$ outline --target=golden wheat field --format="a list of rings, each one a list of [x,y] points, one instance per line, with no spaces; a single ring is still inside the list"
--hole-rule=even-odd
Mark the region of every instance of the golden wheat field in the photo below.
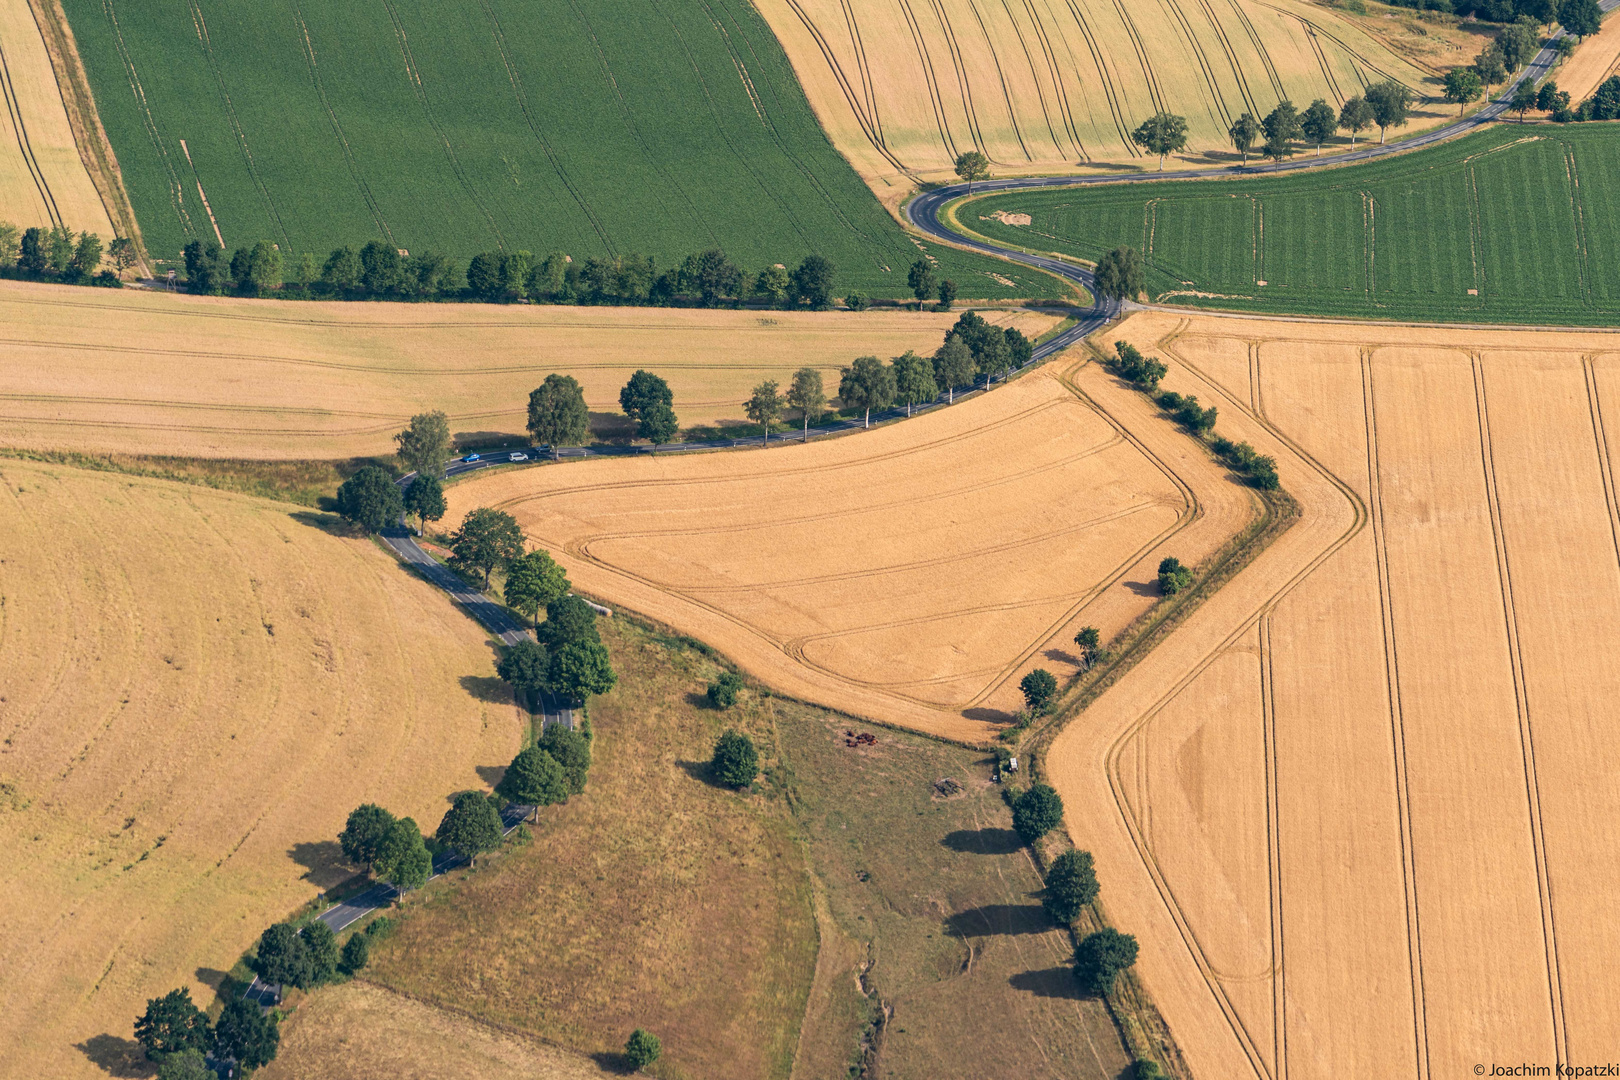
[[[1620,928],[1608,914],[1608,879],[1620,856],[1612,821],[1620,811],[1620,737],[1612,722],[1620,675],[1605,659],[1620,643],[1620,520],[1611,447],[1620,436],[1620,338],[1605,334],[1309,324],[1138,313],[1115,332],[1168,362],[1167,387],[1219,402],[1222,431],[1277,456],[1284,486],[1301,502],[1304,517],[1059,736],[1047,754],[1075,842],[1094,851],[1111,921],[1144,941],[1139,969],[1198,1077],[1467,1076],[1476,1064],[1607,1060],[1620,1015],[1608,963],[1620,950]]]
[[[450,489],[449,523],[481,505],[513,512],[532,541],[555,553],[579,588],[664,621],[719,648],[774,688],[845,711],[967,741],[987,738],[1020,707],[1018,679],[1037,665],[1063,677],[1075,671],[1072,637],[1086,623],[1112,636],[1156,601],[1156,562],[1169,552],[1191,565],[1213,552],[1258,512],[1258,503],[1138,396],[1091,365],[1070,358],[955,406],[846,438],[758,451],[591,461],[527,469],[463,482]]]
[[[350,1080],[362,1076],[385,1076],[393,1080],[443,1080],[449,1075],[461,1080],[599,1080],[623,1074],[599,1066],[594,1060],[439,1009],[364,981],[325,988],[307,998],[281,1029],[282,1041],[276,1061],[257,1074],[263,1080]]]
[[[1293,0],[897,0],[766,0],[759,7],[784,45],[825,131],[880,196],[908,193],[915,178],[945,179],[957,154],[977,148],[989,156],[996,174],[1067,171],[1091,162],[1145,162],[1129,133],[1156,111],[1170,111],[1188,118],[1190,155],[1231,152],[1225,131],[1245,111],[1261,117],[1286,97],[1302,109],[1318,96],[1337,106],[1369,84],[1393,77],[1425,95],[1428,72],[1327,7]]]
[[[123,1075],[138,1052],[130,1028],[147,999],[185,985],[201,1003],[262,929],[351,873],[340,866],[334,837],[354,804],[375,800],[434,829],[450,792],[483,786],[480,769],[508,762],[524,730],[482,633],[436,590],[408,575],[370,542],[328,535],[329,518],[278,504],[179,484],[0,460],[0,839],[11,863],[0,888],[0,1076],[32,1079]]]
[[[0,0],[0,96],[6,107],[0,111],[0,220],[23,227],[63,225],[77,231],[92,231],[109,240],[114,231],[107,212],[81,160],[42,33],[27,0]]]
[[[638,367],[653,370],[669,380],[683,425],[744,422],[742,404],[758,381],[774,377],[785,387],[800,366],[817,366],[835,391],[839,368],[861,355],[935,350],[958,315],[892,311],[830,313],[381,303],[325,303],[207,298],[128,290],[119,292],[0,282],[0,340],[0,445],[85,451],[287,459],[331,458],[392,453],[392,437],[415,412],[442,408],[457,435],[507,433],[523,439],[528,395],[552,371],[579,378],[598,426],[622,421],[617,392]],[[1018,327],[1033,338],[1057,324],[1058,316],[1026,311],[987,312],[990,322]]]
[[[1577,104],[1591,96],[1603,81],[1620,70],[1620,20],[1605,19],[1598,34],[1590,36],[1578,45],[1574,53],[1555,70],[1552,77],[1561,89],[1570,93],[1573,101]]]

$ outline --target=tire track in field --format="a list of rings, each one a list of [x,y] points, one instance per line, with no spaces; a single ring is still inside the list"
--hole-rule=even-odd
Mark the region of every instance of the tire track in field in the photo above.
[[[999,56],[986,24],[975,0],[967,0],[968,6],[978,25],[995,68],[1007,111],[1009,123],[1027,161],[1033,161],[1018,121],[1018,112],[1013,102]],[[1010,7],[1008,12],[1011,29],[1023,45],[1022,38],[1016,25],[1011,19]],[[1037,91],[1044,116],[1045,112],[1044,96],[1040,95],[1037,83]],[[1024,51],[1028,61],[1028,53],[1026,45]],[[1033,65],[1031,61],[1031,69],[1033,75]],[[1006,0],[1001,1],[1006,7]]]
[[[1567,1062],[1571,1057],[1564,1011],[1563,992],[1550,882],[1532,723],[1520,643],[1510,555],[1507,551],[1494,463],[1494,449],[1490,432],[1488,397],[1482,361],[1477,351],[1469,355],[1476,394],[1476,411],[1482,464],[1492,531],[1516,703],[1541,916],[1548,981],[1550,1011],[1554,1032],[1554,1042]]]
[[[719,247],[718,239],[685,189],[663,166],[653,152],[635,119],[634,113],[624,98],[605,52],[591,22],[576,0],[569,0],[570,9],[586,31],[597,57],[602,74],[618,105],[625,124],[641,149],[643,158],[650,171],[661,177],[662,185],[651,189],[667,217],[672,217],[663,199],[663,187],[673,190],[685,205],[690,219],[710,237],[710,242]]]
[[[1066,157],[1071,155],[1066,153],[1053,121],[1044,90],[1041,84],[1039,72],[1023,30],[1019,25],[1012,9],[1010,0],[1000,0],[1013,33],[1017,38],[1035,89],[1042,116],[1053,144],[1058,153]]]
[[[1227,0],[1255,48],[1279,101],[1287,100],[1287,93],[1260,35],[1240,5],[1238,0]]]
[[[1620,561],[1620,499],[1617,495],[1614,471],[1603,414],[1596,374],[1597,354],[1588,354],[1582,357],[1582,366],[1585,379],[1600,473],[1604,487],[1617,561]]]
[[[840,0],[852,46],[855,52],[857,69],[859,73],[868,115],[880,141],[884,139],[881,113],[858,19],[850,0]]]
[[[1272,997],[1273,1075],[1277,1080],[1285,1080],[1287,1073],[1286,1017],[1286,982],[1281,845],[1280,837],[1281,823],[1278,774],[1280,769],[1277,747],[1273,663],[1271,636],[1274,609],[1265,613],[1257,622],[1259,656],[1263,751],[1265,774],[1265,804],[1267,827],[1267,841],[1270,954],[1269,978]]]
[[[898,0],[900,8],[910,31],[922,68],[939,131],[949,156],[954,158],[960,155],[951,135],[935,68],[919,23],[909,0]]]
[[[1106,67],[1105,54],[1099,47],[1089,23],[1080,8],[1077,0],[1064,0],[1084,38],[1090,52],[1117,132],[1123,146],[1131,156],[1140,157],[1144,152],[1130,139],[1130,130],[1119,101],[1120,93]]]
[[[989,153],[990,148],[983,136],[981,126],[978,120],[971,82],[954,29],[944,8],[943,0],[926,0],[938,23],[955,76],[966,119],[975,148]]]
[[[786,0],[812,38],[820,51],[863,133],[874,148],[901,173],[911,176],[911,172],[886,146],[876,112],[868,113],[863,103],[863,95],[856,93],[830,45],[821,31],[798,0]]]
[[[1367,70],[1379,75],[1382,79],[1399,83],[1413,92],[1419,100],[1428,100],[1428,96],[1421,89],[1399,78],[1367,57],[1324,26],[1304,16],[1268,3],[1264,0],[1248,0],[1257,5],[1298,19],[1305,24],[1315,33],[1330,40],[1346,54]],[[1367,86],[1364,74],[1358,69],[1357,76]]]
[[[36,187],[52,227],[62,227],[64,223],[56,201],[32,148],[21,107],[16,97],[15,89],[2,42],[0,42],[0,94],[4,99],[20,154],[31,179]]]
[[[1337,104],[1342,106],[1346,99],[1339,86],[1327,56],[1313,25],[1303,18],[1296,16],[1312,49],[1327,85]]]
[[[170,180],[170,196],[177,217],[187,235],[194,236],[196,230],[184,205],[182,185],[153,117],[131,53],[122,34],[113,0],[101,0],[103,11],[112,27],[116,50],[124,64],[131,90],[148,136]]]
[[[1593,303],[1589,248],[1584,209],[1576,158],[1572,144],[1561,142],[1570,189],[1570,203],[1575,226],[1577,249],[1577,270],[1579,275],[1584,306],[1591,307]]]
[[[220,99],[223,105],[228,124],[235,138],[247,171],[264,204],[267,215],[280,233],[286,251],[292,252],[293,246],[279,211],[256,167],[245,131],[236,112],[226,84],[222,68],[212,47],[210,36],[199,0],[186,0],[202,50],[214,79]]]
[[[617,252],[607,230],[569,174],[560,157],[537,123],[521,78],[511,59],[504,30],[490,0],[478,0],[491,27],[492,36],[515,97],[526,124],[559,179],[602,242],[610,256],[616,256]]]
[[[1215,77],[1213,68],[1187,17],[1178,0],[1161,0],[1162,6],[1169,10],[1180,28],[1199,67],[1212,103],[1219,116],[1215,118],[1222,127],[1231,127],[1233,120]]]
[[[359,168],[351,147],[326,93],[309,30],[298,2],[293,0],[292,12],[303,46],[304,57],[314,87],[327,116],[334,135],[342,151],[345,162],[362,199],[380,231],[390,244],[398,247],[397,242],[381,212],[380,208]]]
[[[1409,767],[1400,670],[1397,628],[1395,624],[1389,565],[1377,422],[1376,394],[1372,370],[1373,347],[1362,347],[1359,362],[1363,393],[1363,406],[1369,492],[1368,504],[1378,585],[1388,710],[1390,716],[1398,833],[1400,843],[1410,985],[1412,1001],[1417,1072],[1421,1078],[1429,1075],[1429,1054],[1422,954],[1421,921],[1409,781]]]
[[[1113,0],[1113,4],[1140,63],[1152,103],[1157,113],[1167,113],[1169,110],[1150,59],[1149,52],[1129,11],[1123,0]]]
[[[1219,41],[1226,56],[1240,94],[1244,101],[1247,112],[1257,117],[1265,114],[1265,110],[1260,109],[1255,100],[1231,40],[1215,11],[1210,0],[1198,0],[1198,4],[1210,26]]]
[[[418,101],[428,122],[439,138],[450,166],[467,197],[483,216],[500,249],[506,250],[505,237],[493,214],[461,163],[447,134],[437,115],[414,58],[403,22],[393,0],[381,0],[392,24],[405,68],[407,81]]]
[[[1079,133],[1063,80],[1062,71],[1048,32],[1032,0],[1022,0],[1024,8],[1029,16],[1039,42],[1062,114],[1065,128],[1073,145],[1083,160],[1091,160]],[[1035,79],[1038,90],[1040,83],[1037,75]]]
[[[1112,798],[1146,871],[1232,1033],[1257,1074],[1268,1075],[1264,1060],[1220,983],[1220,979],[1155,858],[1152,844],[1144,830],[1144,821],[1133,812],[1128,792],[1131,786],[1121,770],[1120,760],[1132,741],[1222,655],[1244,639],[1276,606],[1361,532],[1368,522],[1367,507],[1351,487],[1263,416],[1252,412],[1241,399],[1174,350],[1174,332],[1160,341],[1159,348],[1203,381],[1212,392],[1258,423],[1343,496],[1353,511],[1353,520],[1344,531],[1266,599],[1260,601],[1253,613],[1195,664],[1134,723],[1119,733],[1106,752],[1107,770]]]

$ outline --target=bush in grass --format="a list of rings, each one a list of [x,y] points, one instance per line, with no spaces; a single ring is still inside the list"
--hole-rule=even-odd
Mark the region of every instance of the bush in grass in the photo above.
[[[1063,806],[1059,794],[1049,785],[1037,783],[1018,797],[1013,805],[1013,826],[1027,844],[1033,845],[1042,837],[1058,825],[1063,815]]]
[[[367,932],[353,934],[343,947],[341,954],[341,969],[345,974],[353,975],[366,967],[369,961],[369,927]]]
[[[1166,557],[1161,562],[1158,569],[1158,582],[1162,593],[1167,596],[1174,595],[1190,587],[1193,582],[1192,572],[1174,557]]]
[[[1099,891],[1099,885],[1095,874],[1092,857],[1089,852],[1069,850],[1054,860],[1047,875],[1043,904],[1054,920],[1063,925],[1071,924],[1083,908],[1095,900]]]
[[[716,709],[727,709],[736,703],[738,693],[744,685],[744,680],[739,674],[731,672],[723,672],[715,682],[709,684],[706,694],[709,704]]]
[[[649,1032],[638,1028],[631,1035],[627,1041],[624,1054],[626,1062],[633,1070],[638,1071],[655,1062],[661,1054],[660,1040]]]
[[[718,782],[734,788],[742,788],[752,784],[758,773],[758,754],[752,741],[748,736],[729,729],[717,742],[711,761],[712,774]]]
[[[1076,949],[1076,973],[1082,984],[1095,994],[1104,995],[1111,991],[1118,973],[1132,966],[1137,959],[1138,947],[1134,936],[1120,933],[1112,928],[1105,928],[1088,935]]]
[[[1133,1080],[1165,1080],[1166,1075],[1158,1063],[1150,1059],[1140,1058],[1134,1062],[1131,1075]]]

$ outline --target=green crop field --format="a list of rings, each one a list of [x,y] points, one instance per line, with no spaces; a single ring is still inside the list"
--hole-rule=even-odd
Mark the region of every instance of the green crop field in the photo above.
[[[1521,126],[1509,123],[1440,146],[1367,164],[1287,176],[1067,188],[989,196],[955,206],[959,222],[995,240],[1093,261],[1117,245],[1132,246],[1145,255],[1149,290],[1156,300],[1226,309],[1421,320],[1596,325],[1620,324],[1620,129],[1611,124]],[[1031,223],[1020,227],[989,216],[996,211],[1030,215]]]
[[[286,253],[317,252],[379,238],[411,251],[432,249],[464,259],[483,250],[564,251],[574,256],[644,253],[665,267],[690,252],[719,245],[748,272],[820,251],[838,266],[837,287],[885,297],[906,294],[905,273],[918,251],[822,133],[771,30],[746,0],[487,0],[458,4],[381,0],[135,3],[130,0],[64,0],[150,254],[174,262],[187,241],[220,235],[227,249],[268,238]],[[964,297],[1049,296],[1061,289],[1052,278],[944,248],[931,248]]]

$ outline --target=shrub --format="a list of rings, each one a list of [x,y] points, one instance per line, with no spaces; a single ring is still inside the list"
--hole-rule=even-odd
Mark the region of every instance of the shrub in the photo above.
[[[563,770],[570,794],[580,794],[585,790],[591,759],[591,741],[580,732],[567,729],[560,724],[552,724],[543,734],[538,744],[540,748],[550,754]]]
[[[369,961],[369,936],[372,932],[369,926],[365,932],[353,934],[344,945],[341,955],[341,966],[343,971],[352,975],[365,968]]]
[[[1165,1074],[1157,1062],[1146,1058],[1139,1058],[1134,1063],[1131,1073],[1133,1080],[1164,1080]]]
[[[717,709],[726,709],[735,704],[739,690],[743,687],[744,681],[740,674],[732,672],[724,672],[707,689],[707,698],[711,706]]]
[[[1091,991],[1099,995],[1105,995],[1112,989],[1118,972],[1131,967],[1137,959],[1138,948],[1135,936],[1122,934],[1111,928],[1105,928],[1088,935],[1076,949],[1076,974]]]
[[[734,788],[742,788],[751,785],[758,773],[758,757],[756,749],[750,737],[729,729],[717,742],[711,762],[712,775],[721,783]]]
[[[339,962],[339,950],[334,933],[326,923],[315,920],[304,927],[302,934],[309,963],[311,985],[317,985],[329,981],[336,976]]]
[[[1120,341],[1115,344],[1117,357],[1112,366],[1121,377],[1150,393],[1156,391],[1159,382],[1167,372],[1166,366],[1156,359],[1146,358],[1133,346],[1127,342]]]
[[[168,1055],[159,1066],[156,1080],[217,1080],[217,1075],[207,1064],[204,1054],[196,1049],[188,1049],[180,1053]]]
[[[1063,815],[1063,807],[1060,795],[1047,784],[1036,784],[1017,798],[1013,806],[1013,819],[1014,827],[1027,844],[1033,845],[1043,836],[1057,826]]]
[[[1192,572],[1174,557],[1166,557],[1161,562],[1158,569],[1158,581],[1162,593],[1167,596],[1174,595],[1190,587],[1193,582]]]
[[[1057,679],[1046,669],[1035,669],[1024,676],[1020,683],[1020,689],[1025,699],[1028,710],[1032,713],[1038,713],[1044,710],[1050,703],[1057,690]]]
[[[1043,904],[1054,920],[1063,925],[1071,924],[1086,905],[1094,901],[1100,891],[1090,852],[1072,850],[1063,853],[1053,863],[1047,876]]]
[[[661,1053],[661,1045],[659,1039],[650,1033],[638,1028],[631,1035],[627,1041],[625,1049],[625,1059],[632,1069],[638,1071],[656,1061]]]

